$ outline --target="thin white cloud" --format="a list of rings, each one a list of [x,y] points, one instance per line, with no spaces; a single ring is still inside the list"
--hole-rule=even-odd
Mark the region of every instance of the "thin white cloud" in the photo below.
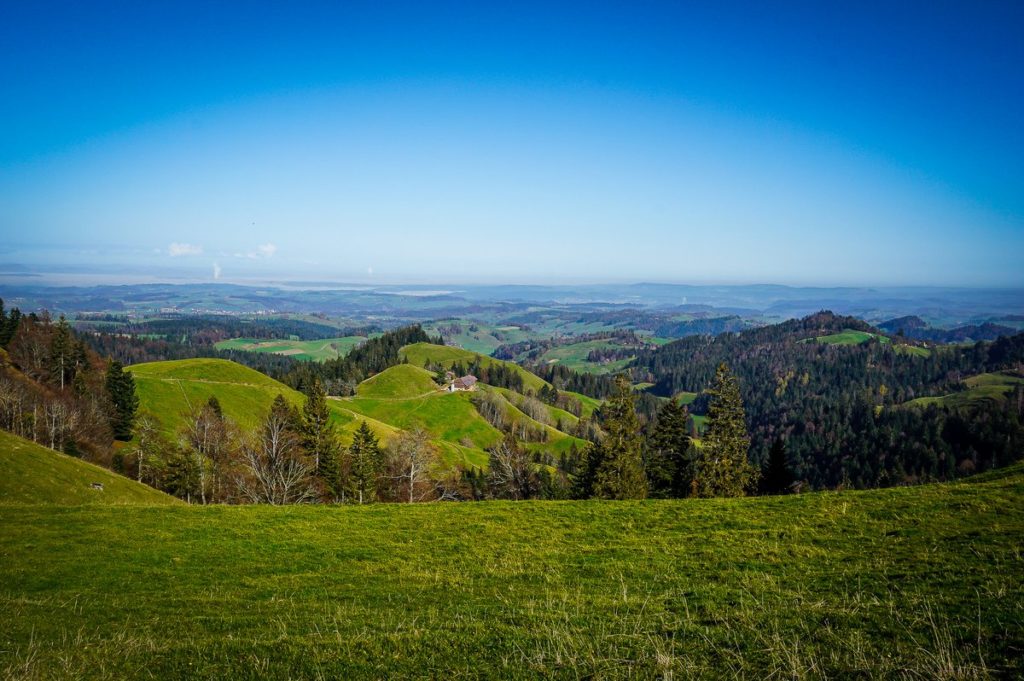
[[[222,269],[217,262],[213,262],[213,280],[217,280],[221,277]]]
[[[173,242],[168,248],[168,253],[171,257],[192,256],[200,255],[203,253],[203,249],[201,245],[196,245],[185,243]]]
[[[237,258],[258,259],[268,259],[272,257],[276,254],[278,247],[272,243],[268,243],[257,246],[255,250],[244,252],[236,252],[233,256]]]

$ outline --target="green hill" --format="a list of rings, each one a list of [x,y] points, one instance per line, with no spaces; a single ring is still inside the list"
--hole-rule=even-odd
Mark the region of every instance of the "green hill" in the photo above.
[[[964,390],[943,396],[915,398],[904,405],[915,407],[926,407],[932,404],[953,409],[970,408],[985,402],[1001,402],[1005,400],[1007,395],[1018,385],[1024,385],[1024,378],[1005,372],[998,373],[985,373],[969,377],[963,380]]]
[[[524,390],[531,390],[537,392],[548,383],[539,377],[514,363],[500,360],[477,353],[457,348],[426,343],[416,343],[402,348],[400,353],[409,363],[422,368],[431,362],[450,368],[453,364],[459,363],[466,365],[477,362],[486,367],[500,365],[508,368],[520,374],[523,380]]]
[[[463,349],[426,343],[418,343],[403,347],[399,353],[410,363],[421,367],[434,362],[448,368],[457,362],[467,366],[477,360],[484,366],[502,365],[522,375],[524,391],[538,392],[549,383],[515,363],[497,359]],[[577,393],[563,390],[562,393],[575,398],[581,403],[583,416],[590,417],[600,405],[601,401],[591,397]]]
[[[363,420],[385,444],[401,431],[421,427],[431,434],[447,465],[486,468],[488,456],[485,450],[502,440],[502,433],[483,418],[474,406],[471,393],[446,393],[437,387],[430,372],[411,364],[402,364],[390,368],[360,383],[354,397],[330,399],[329,406],[346,445]],[[258,372],[230,361],[214,359],[195,359],[143,364],[130,367],[137,384],[141,411],[154,416],[167,436],[176,437],[185,424],[191,408],[201,406],[212,396],[217,398],[225,414],[246,429],[255,428],[279,393],[292,403],[300,406],[304,399],[302,394]],[[512,422],[528,424],[531,430],[542,430],[547,433],[546,442],[532,445],[533,449],[543,449],[557,454],[573,446],[584,447],[584,442],[528,417],[510,403],[508,407]],[[556,425],[560,416],[566,423],[574,424],[576,420],[572,415],[552,407],[545,407]]]
[[[987,479],[860,492],[818,493],[784,497],[630,502],[510,502],[332,507],[90,507],[0,506],[0,611],[5,612],[0,674],[12,678],[240,678],[244,679],[477,677],[498,678],[1019,678],[1024,674],[1020,538],[1024,533],[1024,474],[1019,466]]]
[[[179,432],[192,408],[199,408],[212,396],[217,398],[225,414],[244,428],[253,429],[267,412],[276,396],[281,393],[293,404],[300,405],[304,399],[301,394],[257,371],[231,361],[216,359],[188,359],[147,363],[128,367],[135,379],[140,402],[140,411],[155,417],[165,434],[173,437]]]
[[[100,467],[54,451],[0,430],[0,504],[109,505],[127,504],[146,505],[177,504],[181,502],[161,492]],[[93,489],[93,483],[102,484],[102,490]]]
[[[400,398],[419,397],[429,394],[439,392],[440,388],[434,381],[431,373],[419,367],[407,364],[392,367],[362,382],[357,388],[357,395],[361,397],[374,398],[388,398],[393,399]]]

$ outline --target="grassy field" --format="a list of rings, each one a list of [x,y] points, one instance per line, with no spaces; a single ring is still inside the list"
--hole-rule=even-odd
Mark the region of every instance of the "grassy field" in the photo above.
[[[586,341],[555,347],[548,350],[540,356],[539,361],[551,364],[557,363],[578,372],[604,374],[615,373],[622,370],[631,362],[633,358],[628,358],[605,363],[597,363],[586,360],[592,350],[601,350],[620,347],[617,343],[606,339]]]
[[[865,342],[873,338],[877,338],[881,343],[889,343],[890,339],[886,336],[855,330],[847,329],[840,333],[817,337],[813,339],[820,343],[839,345],[857,345]]]
[[[129,504],[163,505],[182,503],[174,498],[103,468],[51,450],[0,430],[0,506],[10,504],[110,505]],[[102,484],[103,490],[92,489],[92,483]]]
[[[502,344],[518,342],[532,338],[537,337],[536,333],[523,331],[519,326],[488,323],[477,320],[458,319],[438,321],[426,324],[422,327],[432,337],[439,335],[439,327],[450,327],[457,324],[461,329],[461,333],[446,336],[446,342],[469,351],[489,355]]]
[[[1002,402],[1016,386],[1024,384],[1024,378],[1006,373],[986,373],[970,377],[963,381],[964,390],[944,396],[918,398],[905,403],[907,406],[924,407],[933,404],[954,409],[975,406],[982,402]]]
[[[434,363],[449,367],[456,363],[460,363],[466,366],[476,361],[480,362],[481,366],[504,365],[519,373],[522,377],[524,390],[532,390],[537,393],[544,385],[549,385],[544,380],[513,363],[500,360],[466,350],[448,346],[442,346],[426,343],[417,343],[403,347],[400,354],[412,364],[421,368],[429,363]]]
[[[897,353],[919,357],[923,357],[923,358],[931,356],[931,350],[927,348],[899,343],[892,346]]]
[[[190,359],[139,364],[128,367],[135,379],[140,402],[140,412],[151,415],[159,422],[164,433],[170,436],[176,435],[184,424],[191,409],[201,407],[212,396],[217,397],[225,414],[245,429],[253,429],[266,414],[276,396],[282,393],[292,404],[301,405],[304,399],[301,394],[259,372],[230,361],[213,359]]]
[[[419,397],[424,395],[439,392],[440,386],[433,381],[433,374],[419,367],[407,364],[393,367],[366,380],[357,387],[357,393],[358,397],[393,398],[400,398]]]
[[[277,354],[303,360],[320,361],[337,358],[345,355],[352,349],[367,339],[361,336],[341,337],[306,341],[282,339],[262,339],[240,338],[221,341],[215,344],[216,349],[231,350]]]
[[[587,678],[973,678],[1024,675],[1024,589],[1021,542],[1024,531],[1024,475],[1020,468],[974,481],[864,492],[819,493],[778,498],[623,502],[510,502],[349,507],[123,507],[0,506],[0,676],[22,679]]]
[[[675,398],[680,404],[685,405],[689,405],[693,403],[699,395],[695,392],[681,391],[675,394]]]
[[[422,367],[429,363],[435,363],[450,367],[457,362],[467,366],[474,361],[479,361],[484,366],[500,364],[511,368],[522,376],[524,391],[539,392],[544,385],[551,385],[539,377],[514,363],[496,359],[458,348],[424,343],[418,343],[401,348],[401,354],[411,364]],[[591,397],[569,391],[560,391],[565,394],[574,397],[581,403],[583,416],[590,417],[596,409],[600,407],[601,401]]]

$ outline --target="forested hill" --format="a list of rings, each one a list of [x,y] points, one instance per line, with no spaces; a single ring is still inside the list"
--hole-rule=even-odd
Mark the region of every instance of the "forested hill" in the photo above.
[[[686,338],[638,355],[634,375],[655,383],[653,391],[665,397],[683,391],[701,392],[711,384],[717,365],[725,361],[740,378],[752,438],[751,457],[755,463],[763,463],[775,438],[784,440],[793,472],[816,486],[850,485],[865,487],[925,479],[945,479],[1003,464],[1020,456],[1024,448],[1020,397],[979,401],[967,410],[946,410],[936,406],[913,408],[903,405],[916,397],[944,395],[964,389],[960,382],[968,376],[1002,370],[1020,370],[1024,357],[1024,334],[969,346],[943,346],[928,349],[869,334],[879,332],[858,319],[823,312],[798,320],[741,332]],[[692,408],[699,413],[707,401],[702,396]],[[857,332],[866,340],[846,344],[844,337],[858,337]]]

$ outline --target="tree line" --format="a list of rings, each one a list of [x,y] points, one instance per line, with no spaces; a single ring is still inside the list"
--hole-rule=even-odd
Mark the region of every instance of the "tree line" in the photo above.
[[[635,379],[655,382],[654,392],[667,397],[682,391],[703,392],[721,363],[727,360],[740,378],[751,438],[750,459],[757,466],[767,463],[779,441],[785,445],[787,461],[796,476],[816,488],[854,487],[863,488],[930,480],[944,480],[1006,464],[1020,456],[1024,442],[1022,401],[1018,391],[1001,400],[980,401],[968,411],[938,407],[912,408],[904,404],[917,397],[944,395],[960,390],[963,378],[983,372],[1005,370],[1020,372],[1024,358],[1024,334],[963,346],[935,347],[927,357],[910,354],[899,342],[885,343],[875,339],[856,345],[833,345],[815,342],[813,338],[850,329],[870,331],[871,327],[858,319],[823,313],[735,334],[689,337],[639,355],[632,370]],[[706,414],[711,394],[702,394],[690,407],[697,414]]]

